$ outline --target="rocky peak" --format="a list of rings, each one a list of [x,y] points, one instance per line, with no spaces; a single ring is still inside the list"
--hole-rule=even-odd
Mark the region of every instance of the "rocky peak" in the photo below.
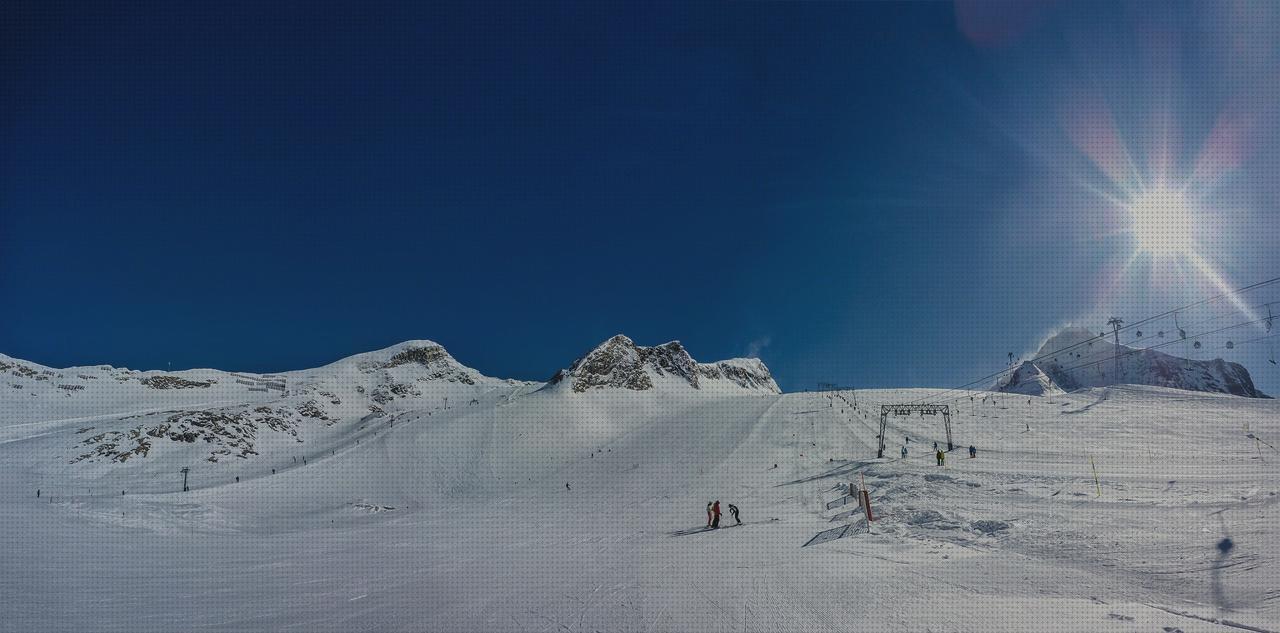
[[[699,373],[711,379],[722,379],[746,389],[760,390],[775,393],[781,393],[769,370],[761,360],[753,358],[737,358],[713,363],[699,364]]]
[[[780,392],[767,369],[760,361],[752,359],[735,359],[718,363],[702,364],[695,361],[680,342],[674,341],[651,347],[638,346],[629,338],[620,334],[609,339],[575,362],[566,370],[559,371],[550,381],[552,385],[568,382],[574,392],[583,392],[591,389],[613,387],[639,391],[652,389],[661,382],[674,382],[698,389],[714,384],[731,384],[743,388]]]
[[[412,363],[427,367],[446,360],[453,361],[452,357],[447,353],[443,347],[437,344],[429,344],[420,346],[412,345],[408,346],[393,355],[383,364],[384,369]]]

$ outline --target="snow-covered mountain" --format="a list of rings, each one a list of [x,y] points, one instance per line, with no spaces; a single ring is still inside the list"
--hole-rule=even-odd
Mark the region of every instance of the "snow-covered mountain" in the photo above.
[[[619,334],[607,340],[576,361],[568,368],[557,373],[549,382],[550,386],[567,385],[575,392],[581,393],[591,389],[618,388],[640,391],[669,386],[708,390],[728,389],[733,390],[749,390],[777,394],[781,392],[766,366],[760,360],[738,358],[712,363],[697,363],[678,340],[651,347],[639,346],[626,336]]]
[[[331,444],[360,429],[370,421],[404,410],[430,411],[494,401],[538,383],[490,378],[458,362],[439,344],[426,340],[411,340],[380,350],[352,356],[318,368],[272,374],[254,374],[205,369],[171,372],[130,370],[107,365],[56,369],[0,355],[0,426],[51,427],[74,421],[82,422],[59,461],[98,471],[129,462],[129,470],[169,467],[171,459],[216,462],[237,458],[249,461],[264,453],[297,451],[293,444]],[[166,454],[166,459],[139,460]]]
[[[1037,361],[1023,361],[1009,376],[998,381],[993,390],[1031,395],[1041,395],[1118,384],[1132,384],[1175,388],[1184,390],[1230,394],[1258,398],[1269,397],[1255,387],[1248,372],[1242,365],[1218,359],[1204,361],[1181,358],[1152,349],[1138,349],[1123,345],[1117,350],[1115,345],[1084,328],[1068,327],[1047,339],[1036,354]],[[1118,354],[1118,374],[1114,359]]]
[[[354,629],[511,633],[554,628],[570,631],[823,631],[862,621],[868,630],[1052,631],[1277,630],[1276,522],[1280,461],[1272,458],[1280,431],[1280,402],[1141,386],[1082,390],[1050,399],[1026,396],[959,408],[950,420],[957,447],[977,446],[976,459],[957,450],[940,465],[926,445],[947,439],[939,416],[892,416],[884,429],[895,457],[877,460],[879,404],[924,401],[938,392],[924,389],[776,394],[766,369],[753,360],[697,364],[677,344],[645,348],[614,339],[549,385],[492,379],[464,366],[431,341],[411,341],[313,369],[262,376],[214,371],[141,372],[105,367],[54,369],[6,358],[0,378],[0,404],[15,416],[0,418],[0,579],[6,579],[6,630],[140,631],[160,621],[166,629],[347,631]],[[717,530],[705,530],[707,503],[740,508],[742,525],[725,513]],[[876,518],[870,525],[848,488],[865,488]],[[1225,603],[1235,626],[1217,624]],[[885,610],[909,595],[912,608]]]
[[[177,371],[138,371],[105,365],[56,369],[0,355],[0,427],[18,436],[76,424],[56,462],[98,477],[109,472],[137,477],[168,471],[176,462],[277,462],[283,457],[346,446],[367,429],[409,412],[429,416],[449,411],[485,409],[537,391],[545,384],[488,377],[454,359],[443,346],[428,340],[410,340],[380,350],[354,355],[318,368],[269,374],[238,373],[209,369]],[[615,336],[557,375],[550,384],[567,383],[573,392],[613,388],[650,392],[655,396],[708,393],[777,394],[781,392],[764,364],[755,359],[734,359],[713,363],[696,363],[677,341],[652,348],[638,347],[626,336]]]

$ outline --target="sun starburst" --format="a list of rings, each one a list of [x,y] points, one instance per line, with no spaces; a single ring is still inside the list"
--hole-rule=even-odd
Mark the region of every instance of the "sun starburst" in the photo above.
[[[1187,257],[1196,252],[1197,212],[1194,203],[1187,198],[1186,194],[1176,188],[1158,187],[1138,194],[1123,204],[1130,223],[1128,231],[1132,235],[1136,250],[1156,257]]]

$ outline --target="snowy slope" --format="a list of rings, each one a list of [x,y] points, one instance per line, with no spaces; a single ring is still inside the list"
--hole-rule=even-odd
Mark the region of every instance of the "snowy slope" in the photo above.
[[[408,341],[390,347],[346,358],[320,368],[266,375],[200,370],[176,372],[141,372],[104,366],[55,370],[6,357],[0,363],[10,387],[0,391],[0,443],[50,436],[61,445],[33,468],[45,481],[66,481],[140,491],[166,489],[176,469],[203,463],[205,483],[233,481],[309,455],[331,454],[356,441],[376,423],[386,423],[409,410],[429,416],[435,411],[491,404],[538,385],[487,377],[453,359],[442,346],[430,341]]]
[[[1049,338],[1036,354],[1037,362],[1023,361],[1012,374],[1000,380],[993,389],[997,391],[1037,395],[1117,384],[1150,385],[1205,392],[1224,393],[1257,398],[1268,397],[1255,387],[1248,371],[1241,365],[1219,359],[1204,361],[1185,359],[1151,349],[1136,349],[1122,344],[1118,347],[1083,328],[1069,327]],[[1117,355],[1119,359],[1117,374],[1115,359]]]
[[[11,388],[0,391],[0,443],[50,435],[63,444],[34,468],[45,482],[76,480],[86,485],[139,491],[165,489],[176,469],[202,463],[204,484],[232,481],[335,453],[360,441],[371,429],[391,426],[400,416],[427,417],[453,411],[487,410],[539,390],[544,384],[487,377],[455,360],[443,346],[428,340],[412,340],[312,369],[264,375],[205,370],[174,372],[141,372],[104,366],[57,370],[5,357],[0,365]],[[778,387],[761,361],[738,359],[700,365],[677,341],[653,348],[638,347],[624,335],[607,341],[563,372],[578,394],[589,384],[605,393],[618,389],[653,390],[645,405],[653,408],[671,396],[703,398],[717,394],[778,393]]]
[[[311,420],[280,450],[212,462],[187,459],[202,454],[157,450],[89,477],[83,463],[53,469],[77,423],[1,442],[0,581],[7,609],[0,630],[212,631],[830,631],[1199,631],[1280,630],[1280,554],[1275,547],[1280,506],[1280,455],[1266,444],[1280,445],[1280,402],[1152,387],[1093,388],[1045,397],[977,393],[952,416],[957,444],[979,448],[973,461],[957,449],[940,468],[926,447],[945,438],[937,416],[890,418],[886,438],[893,456],[910,436],[908,459],[874,459],[880,405],[926,399],[929,390],[886,390],[850,392],[781,394],[734,385],[714,388],[641,365],[654,387],[594,386],[575,392],[570,373],[553,389],[474,376],[419,341],[320,369],[289,374],[282,408],[332,393],[344,403],[324,408],[343,421],[376,386],[410,383],[423,394],[392,395],[384,416],[329,425]],[[746,525],[700,533],[707,501],[739,505]],[[850,482],[866,482],[878,520],[869,528],[844,495]],[[181,466],[191,466],[192,491],[181,493]]]

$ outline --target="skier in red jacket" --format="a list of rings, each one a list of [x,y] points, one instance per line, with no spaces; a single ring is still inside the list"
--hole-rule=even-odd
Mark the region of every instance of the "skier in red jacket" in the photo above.
[[[720,507],[720,503],[717,499],[714,503],[712,508],[713,518],[711,526],[712,529],[718,529],[721,513]]]

